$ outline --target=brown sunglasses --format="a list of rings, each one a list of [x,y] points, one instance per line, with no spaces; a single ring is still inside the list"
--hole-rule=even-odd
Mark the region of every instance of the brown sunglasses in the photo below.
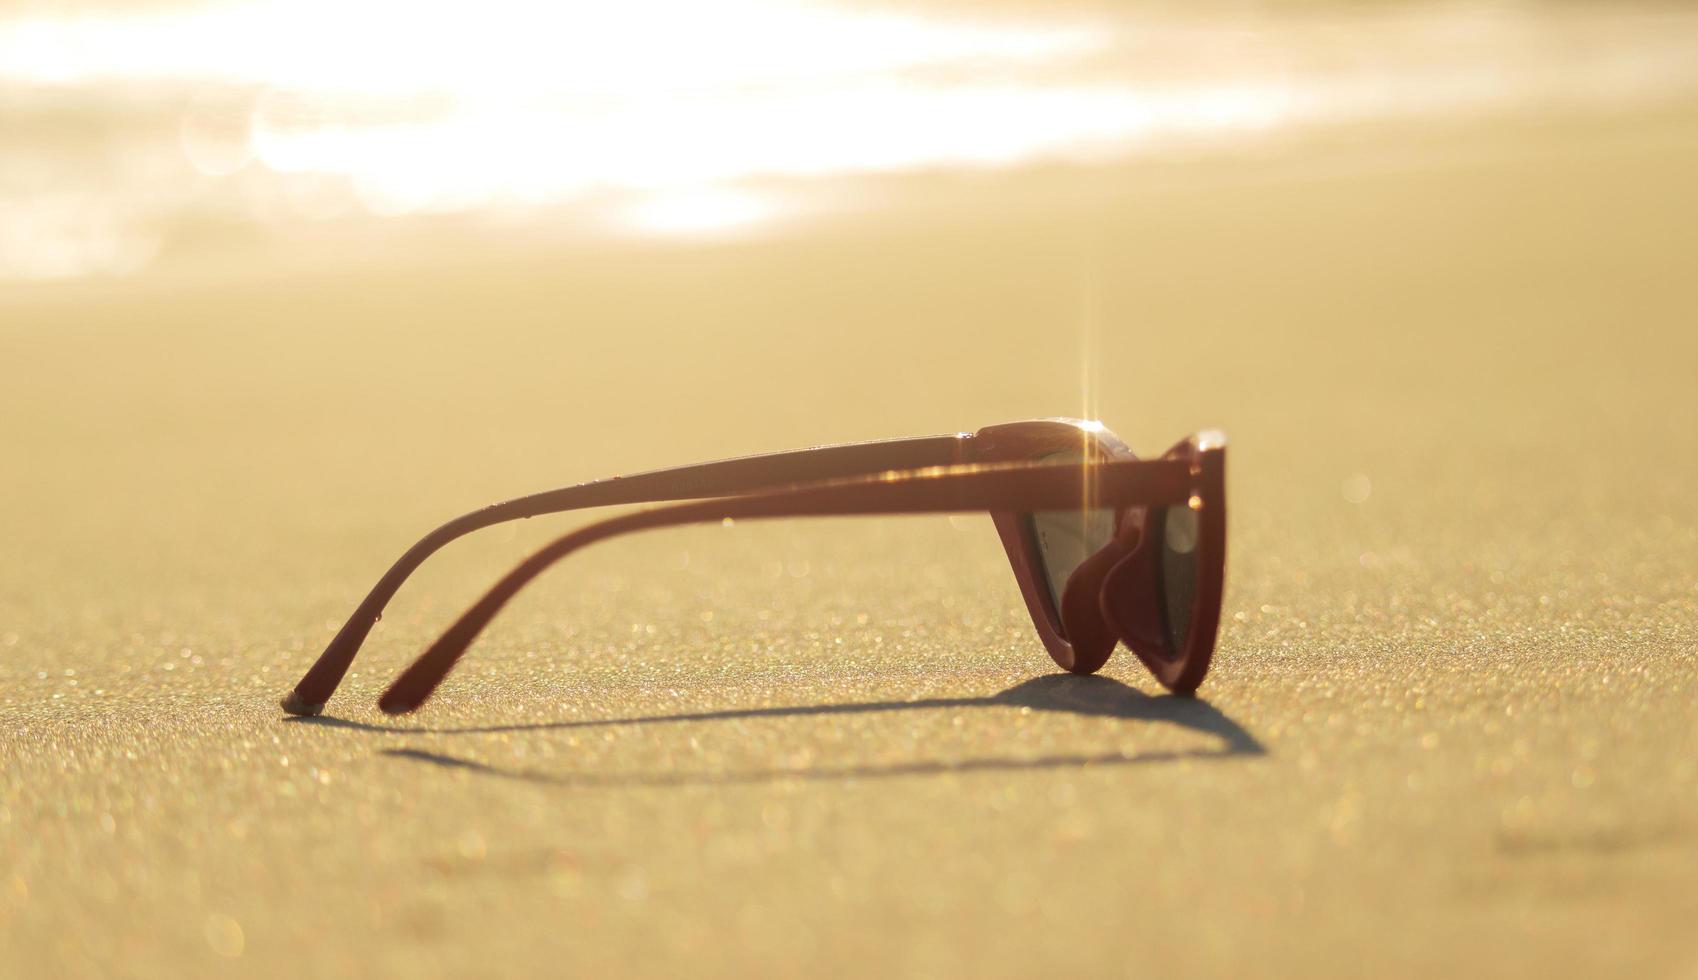
[[[426,701],[490,620],[528,582],[572,551],[614,535],[649,528],[735,519],[988,511],[994,520],[1038,633],[1057,664],[1082,675],[1100,670],[1119,641],[1131,649],[1165,687],[1182,695],[1195,691],[1208,671],[1219,619],[1225,559],[1224,437],[1212,432],[1189,437],[1156,460],[1141,461],[1102,424],[1060,418],[1002,424],[964,433],[815,448],[719,461],[581,484],[496,503],[450,521],[417,542],[381,578],[281,705],[292,715],[319,715],[390,598],[427,557],[463,534],[502,522],[589,507],[667,501],[689,501],[617,516],[564,535],[533,554],[497,583],[394,681],[378,702],[389,715],[413,711]]]

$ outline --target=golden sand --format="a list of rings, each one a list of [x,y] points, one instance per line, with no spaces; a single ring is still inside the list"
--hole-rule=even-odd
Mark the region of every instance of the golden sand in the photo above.
[[[1415,126],[1185,160],[864,183],[844,213],[728,243],[522,246],[427,224],[374,259],[288,245],[116,279],[6,286],[0,297],[0,868],[0,975],[277,976],[901,975],[1693,976],[1698,966],[1698,395],[1698,119],[1675,112],[1604,119],[1577,115],[1473,129]],[[986,518],[817,521],[673,530],[596,547],[551,573],[494,626],[426,711],[394,721],[373,706],[386,681],[507,565],[580,518],[534,521],[454,545],[399,596],[323,720],[286,719],[275,706],[379,571],[419,534],[457,512],[521,492],[655,466],[815,443],[964,429],[1025,416],[1094,414],[1143,451],[1212,425],[1231,434],[1229,586],[1215,669],[1195,703],[1171,700],[1123,653],[1096,679],[1058,677],[1033,634]]]

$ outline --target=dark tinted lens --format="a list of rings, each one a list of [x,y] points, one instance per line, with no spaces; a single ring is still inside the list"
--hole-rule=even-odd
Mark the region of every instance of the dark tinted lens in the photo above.
[[[1150,525],[1160,529],[1160,576],[1165,626],[1173,654],[1177,656],[1184,652],[1190,629],[1198,576],[1200,524],[1198,512],[1185,505],[1155,509],[1152,513]]]
[[[1082,509],[1077,510],[1033,512],[1030,516],[1032,531],[1043,567],[1042,571],[1056,609],[1060,610],[1062,594],[1069,576],[1087,558],[1109,544],[1114,534],[1114,510],[1107,508]]]
[[[1067,579],[1084,560],[1107,545],[1113,539],[1115,519],[1112,508],[1081,508],[1076,510],[1035,512],[1028,515],[1041,566],[1041,572],[1048,587],[1054,607],[1059,611]],[[1078,452],[1061,452],[1042,457],[1040,461],[1046,463],[1074,462],[1084,466],[1084,455]]]

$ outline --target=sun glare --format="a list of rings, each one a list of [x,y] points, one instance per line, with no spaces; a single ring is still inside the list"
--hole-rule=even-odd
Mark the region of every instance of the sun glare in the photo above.
[[[660,193],[620,210],[616,222],[618,226],[634,232],[670,236],[696,236],[721,233],[761,223],[777,216],[782,210],[772,198],[744,191],[716,188],[705,188]]]
[[[236,220],[266,223],[467,212],[593,216],[635,199],[618,220],[583,223],[626,233],[674,234],[749,228],[781,217],[785,209],[747,189],[764,180],[807,181],[942,168],[1008,167],[1043,160],[1098,162],[1191,142],[1240,139],[1302,123],[1383,117],[1393,113],[1698,84],[1698,62],[1678,31],[1605,32],[1491,6],[1285,18],[1265,30],[1203,30],[1180,15],[1030,12],[991,17],[957,8],[929,13],[757,0],[710,5],[676,0],[542,4],[495,0],[467,7],[370,0],[220,0],[123,12],[0,13],[0,96],[31,107],[11,172],[47,174],[59,183],[18,190],[0,170],[0,203],[14,217],[0,241],[0,276],[128,269],[152,246],[119,247],[113,236],[158,237],[183,215],[222,209]],[[54,112],[65,130],[104,126],[112,142],[101,159],[61,160]],[[1576,48],[1575,37],[1617,39]]]

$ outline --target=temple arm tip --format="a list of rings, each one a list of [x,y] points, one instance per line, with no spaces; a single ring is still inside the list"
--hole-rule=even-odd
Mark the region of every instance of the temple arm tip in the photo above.
[[[391,693],[386,693],[379,701],[379,707],[386,715],[395,716],[410,713],[418,708],[419,704],[408,699]]]
[[[321,714],[325,706],[324,702],[316,703],[307,702],[296,690],[291,690],[281,701],[281,708],[289,714],[302,717],[314,717]]]

